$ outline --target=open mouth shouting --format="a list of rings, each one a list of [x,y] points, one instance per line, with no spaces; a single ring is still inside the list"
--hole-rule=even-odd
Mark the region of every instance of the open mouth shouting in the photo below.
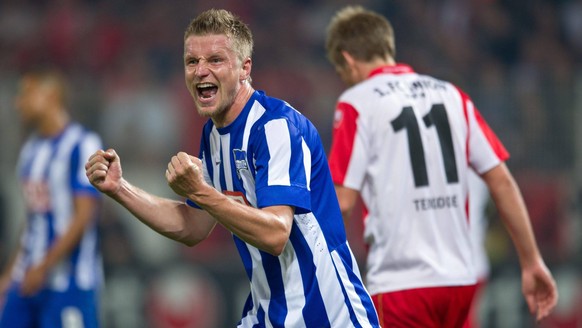
[[[201,83],[196,86],[197,94],[199,100],[204,103],[207,103],[213,100],[217,94],[218,88],[217,86],[211,83],[205,82],[206,83]]]

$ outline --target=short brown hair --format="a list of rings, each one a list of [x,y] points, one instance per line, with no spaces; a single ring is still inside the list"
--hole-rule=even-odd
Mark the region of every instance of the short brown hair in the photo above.
[[[384,16],[359,6],[347,6],[337,12],[328,26],[327,31],[326,47],[327,57],[333,65],[341,67],[345,65],[344,59],[341,54],[342,50],[347,52],[356,59],[364,61],[370,61],[376,58],[386,59],[389,56],[395,59],[395,46],[393,29],[390,23]]]
[[[197,17],[192,20],[186,29],[184,35],[184,40],[193,35],[200,35],[223,34],[227,36],[232,42],[233,48],[241,61],[251,57],[253,48],[253,39],[252,34],[248,26],[239,18],[227,10],[221,9],[211,9],[201,13]]]

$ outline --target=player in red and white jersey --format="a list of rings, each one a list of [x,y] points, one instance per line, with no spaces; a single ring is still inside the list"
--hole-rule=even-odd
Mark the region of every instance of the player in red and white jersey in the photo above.
[[[364,240],[369,244],[366,270],[368,289],[372,296],[384,327],[460,327],[467,317],[476,284],[470,233],[468,171],[473,169],[484,179],[514,242],[521,263],[524,295],[531,311],[535,312],[538,320],[548,315],[557,302],[556,285],[539,252],[519,189],[504,162],[510,155],[483,119],[467,94],[450,83],[417,73],[408,65],[396,63],[393,31],[387,18],[358,6],[347,6],[333,17],[327,32],[326,48],[328,57],[342,79],[350,86],[339,98],[335,114],[333,138],[329,161],[342,211],[346,219],[361,195],[365,210]]]

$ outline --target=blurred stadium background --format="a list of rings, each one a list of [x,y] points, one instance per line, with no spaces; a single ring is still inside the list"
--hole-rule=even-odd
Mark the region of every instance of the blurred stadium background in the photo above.
[[[582,129],[576,127],[582,120],[582,0],[369,0],[365,1],[321,0],[246,1],[230,0],[198,1],[0,0],[0,261],[2,265],[14,245],[19,221],[24,217],[15,177],[15,162],[26,131],[21,127],[12,102],[19,73],[34,64],[51,63],[59,66],[69,75],[73,91],[71,107],[74,117],[100,133],[107,146],[115,147],[123,160],[125,176],[136,184],[159,195],[173,197],[162,175],[168,159],[180,149],[197,154],[201,121],[196,114],[184,84],[182,65],[183,30],[194,15],[210,7],[230,9],[250,25],[255,37],[253,85],[286,100],[314,122],[329,148],[334,103],[343,87],[324,55],[324,30],[333,12],[347,3],[359,3],[385,14],[393,23],[397,37],[397,60],[411,64],[417,71],[452,81],[467,91],[512,154],[508,164],[516,176],[527,202],[540,248],[556,279],[562,296],[554,315],[540,327],[582,327],[581,185],[582,179]],[[152,232],[111,201],[107,199],[101,223],[106,285],[103,294],[104,327],[234,327],[249,286],[229,233],[218,226],[211,238],[195,248],[183,247]],[[515,253],[493,210],[486,244],[493,269],[480,311],[482,327],[533,327],[520,291],[520,277]],[[362,262],[365,250],[360,237],[361,223],[356,219],[349,231],[352,247]]]

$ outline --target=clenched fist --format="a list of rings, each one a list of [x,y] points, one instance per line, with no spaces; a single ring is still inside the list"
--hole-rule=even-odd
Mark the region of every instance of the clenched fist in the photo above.
[[[108,149],[107,151],[99,150],[92,155],[90,157],[85,165],[86,174],[91,184],[100,191],[110,196],[114,196],[119,190],[121,186],[122,171],[119,157],[113,149]]]
[[[171,189],[178,195],[188,198],[195,198],[195,195],[208,186],[204,178],[203,169],[201,160],[184,152],[180,152],[171,158],[166,171],[166,178]]]

